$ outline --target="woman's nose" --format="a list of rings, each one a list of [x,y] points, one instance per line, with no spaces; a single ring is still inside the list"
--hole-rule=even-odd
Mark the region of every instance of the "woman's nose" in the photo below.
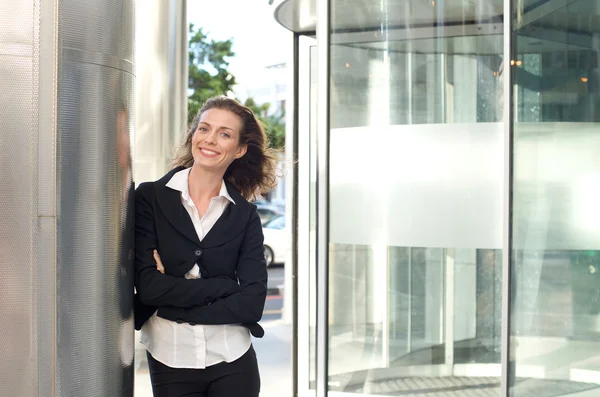
[[[214,144],[216,140],[216,138],[215,134],[211,133],[207,133],[209,134],[206,134],[205,139],[204,138],[205,143],[210,144]]]

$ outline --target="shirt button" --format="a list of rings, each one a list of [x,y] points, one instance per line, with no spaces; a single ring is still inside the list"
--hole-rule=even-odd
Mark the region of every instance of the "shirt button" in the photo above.
[[[201,256],[202,254],[202,250],[200,249],[196,249],[194,253],[197,257]]]

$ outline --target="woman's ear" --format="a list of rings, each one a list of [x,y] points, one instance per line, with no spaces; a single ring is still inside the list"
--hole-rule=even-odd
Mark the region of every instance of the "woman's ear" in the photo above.
[[[247,150],[247,145],[240,145],[237,152],[236,151],[235,159],[241,158],[242,157],[246,154]]]

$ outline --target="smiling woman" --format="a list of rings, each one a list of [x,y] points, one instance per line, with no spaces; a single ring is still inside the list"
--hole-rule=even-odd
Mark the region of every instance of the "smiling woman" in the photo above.
[[[244,197],[251,200],[261,194],[265,194],[276,185],[276,167],[277,151],[268,147],[268,141],[263,128],[251,110],[233,99],[223,96],[218,96],[208,100],[195,117],[189,130],[184,144],[178,150],[174,166],[190,167],[196,159],[195,154],[198,147],[196,143],[212,129],[218,131],[219,135],[227,134],[229,138],[218,136],[222,143],[226,140],[235,141],[234,136],[239,136],[239,146],[245,146],[246,153],[242,157],[237,157],[225,171],[224,178],[238,188]],[[216,150],[211,144],[209,150]],[[238,116],[233,118],[227,117],[229,115]],[[239,129],[239,134],[235,129]]]
[[[141,330],[141,341],[146,348],[154,396],[190,395],[256,397],[260,390],[260,377],[250,335],[261,338],[265,332],[258,323],[263,313],[267,289],[267,273],[264,252],[264,237],[256,206],[247,201],[275,186],[275,153],[269,148],[265,133],[251,110],[232,99],[222,96],[209,99],[197,115],[177,156],[173,169],[158,181],[142,184],[136,189],[135,242],[136,328]]]
[[[216,108],[212,108],[207,110],[201,114],[198,126],[192,137],[192,154],[195,164],[203,167],[206,171],[219,173],[223,174],[231,162],[244,156],[247,150],[247,145],[240,143],[240,134],[243,127],[241,119],[229,111]]]

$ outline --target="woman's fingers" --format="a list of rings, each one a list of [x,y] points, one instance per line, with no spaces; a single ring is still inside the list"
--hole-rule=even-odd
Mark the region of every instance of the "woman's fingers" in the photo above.
[[[154,250],[153,253],[154,258],[156,262],[157,268],[157,270],[163,274],[165,273],[165,270],[157,250]]]

